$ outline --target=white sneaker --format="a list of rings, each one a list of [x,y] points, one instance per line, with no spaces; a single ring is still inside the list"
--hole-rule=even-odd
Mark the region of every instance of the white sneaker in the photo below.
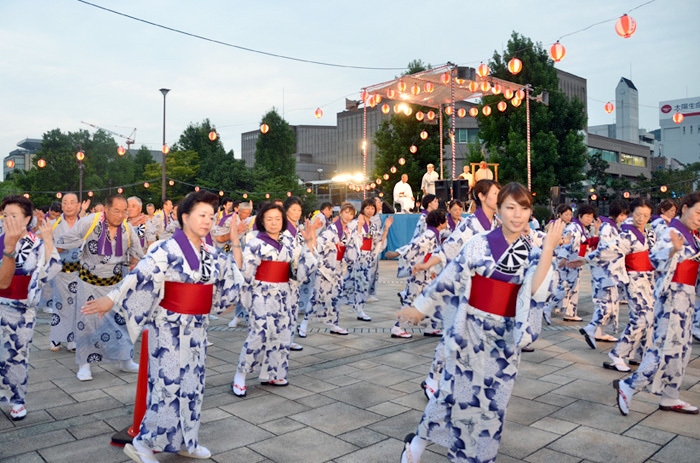
[[[191,452],[185,449],[178,451],[178,455],[196,459],[207,459],[211,457],[211,453],[206,447],[199,445]]]
[[[124,360],[120,361],[120,367],[121,371],[125,372],[134,373],[138,373],[139,369],[139,365],[135,363],[132,359],[127,359],[129,360]]]
[[[154,456],[153,451],[147,447],[138,440],[133,440],[132,444],[126,444],[124,448],[124,453],[130,458],[134,461],[138,463],[158,463],[158,460]]]
[[[211,320],[218,320],[219,318],[219,316],[212,314],[210,314],[209,317]]]
[[[207,339],[205,342],[205,346],[208,347],[212,346],[215,344]]]
[[[379,298],[375,295],[371,295],[367,298],[367,302],[378,302],[379,300]]]
[[[391,337],[394,338],[411,338],[412,334],[406,331],[400,327],[394,326],[391,329]]]
[[[15,421],[19,421],[25,418],[27,414],[27,410],[24,404],[13,404],[10,411],[10,415],[12,420]]]
[[[90,364],[82,364],[79,369],[78,373],[77,374],[77,378],[81,381],[89,381],[93,379],[92,377]]]
[[[228,327],[235,328],[237,325],[239,320],[238,317],[234,317],[228,324]]]

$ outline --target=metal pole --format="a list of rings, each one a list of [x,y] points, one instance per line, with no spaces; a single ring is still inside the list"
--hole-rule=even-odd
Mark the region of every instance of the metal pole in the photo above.
[[[83,174],[84,166],[82,161],[79,161],[79,203],[82,204],[83,199],[82,195],[83,191]]]
[[[527,139],[526,143],[527,147],[527,181],[528,189],[531,193],[532,189],[531,184],[531,155],[530,132],[530,111],[529,98],[529,85],[525,87],[526,111],[526,121]]]
[[[166,96],[170,89],[163,88],[159,89],[163,96],[163,131],[162,156],[162,181],[161,198],[162,204],[165,200],[166,196],[166,156],[165,152],[166,138]]]

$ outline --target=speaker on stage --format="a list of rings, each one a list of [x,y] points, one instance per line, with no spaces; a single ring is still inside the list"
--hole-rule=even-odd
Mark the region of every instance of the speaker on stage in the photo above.
[[[468,194],[470,189],[469,186],[469,180],[465,179],[459,179],[453,181],[453,199],[458,199],[456,200],[464,201],[468,200]]]
[[[451,197],[450,196],[450,186],[448,180],[436,180],[435,183],[435,193],[439,200],[446,202],[450,201]]]

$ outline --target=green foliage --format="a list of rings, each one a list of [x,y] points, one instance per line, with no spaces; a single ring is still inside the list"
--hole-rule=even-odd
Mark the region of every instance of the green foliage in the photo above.
[[[558,77],[552,62],[540,43],[534,44],[530,39],[513,32],[503,55],[495,52],[490,63],[491,75],[510,81],[533,86],[530,96],[538,95],[545,90],[549,92],[549,106],[530,100],[531,148],[531,167],[532,189],[539,197],[546,197],[551,186],[560,185],[570,190],[573,184],[583,179],[582,170],[586,161],[586,149],[581,132],[587,123],[583,104],[577,99],[570,100],[558,90]],[[505,112],[494,111],[487,117],[480,113],[477,117],[480,127],[479,136],[485,143],[488,154],[488,162],[499,162],[499,182],[518,181],[527,185],[526,101],[521,104],[517,109],[510,104]],[[523,63],[523,70],[514,77],[507,69],[507,62],[516,55]],[[484,97],[483,103],[493,106],[504,99],[502,95]]]
[[[296,148],[296,144],[294,132],[289,125],[277,112],[274,107],[263,116],[261,123],[269,125],[269,131],[259,136],[256,144],[255,163],[255,169],[261,169],[273,176],[287,181],[296,177],[295,171],[296,165],[293,155]]]
[[[605,171],[609,168],[609,163],[602,158],[601,152],[597,152],[588,156],[588,162],[589,168],[587,175],[589,182],[594,189],[601,185],[605,184],[608,177]]]
[[[196,184],[196,180],[199,169],[199,156],[197,152],[193,150],[187,150],[185,151],[172,151],[166,155],[166,178],[173,178],[179,180],[174,186],[166,186],[167,197],[176,202],[183,198],[186,194],[192,191],[192,187],[178,182],[183,182],[190,185]],[[160,204],[161,194],[161,184],[162,169],[159,164],[150,164],[146,166],[145,173],[146,178],[158,179],[150,183],[149,189],[139,188],[137,195],[146,203],[151,202],[155,204]]]

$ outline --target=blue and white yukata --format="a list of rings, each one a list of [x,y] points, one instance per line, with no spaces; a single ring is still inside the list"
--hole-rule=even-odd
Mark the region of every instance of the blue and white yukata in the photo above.
[[[507,406],[519,367],[520,349],[536,340],[540,332],[543,305],[555,287],[556,276],[553,267],[532,297],[532,279],[541,254],[541,248],[531,247],[526,237],[519,237],[509,246],[500,227],[492,231],[479,234],[473,238],[415,301],[415,307],[428,316],[444,307],[446,301],[457,301],[457,312],[453,325],[447,326],[443,338],[445,365],[437,394],[431,397],[417,430],[419,437],[447,448],[450,461],[480,463],[495,461],[500,443]],[[470,305],[473,278],[482,277],[495,281],[495,285],[521,285],[517,291],[517,306],[513,304],[507,312],[515,316],[498,315]],[[496,294],[483,294],[479,296],[492,299]]]
[[[348,303],[352,305],[358,317],[366,316],[364,309],[368,296],[374,263],[386,246],[386,241],[381,241],[381,232],[374,223],[365,222],[362,229],[358,231],[358,222],[356,218],[348,226],[348,232],[350,236],[349,244],[346,251],[346,257],[348,264],[346,275],[343,284],[343,291]]]
[[[120,224],[114,237],[110,237],[104,213],[101,213],[94,228],[90,231],[96,214],[91,214],[79,220],[72,229],[56,241],[56,247],[63,249],[81,248],[79,278],[76,297],[76,307],[80,308],[88,301],[107,295],[122,280],[124,268],[128,268],[131,258],[143,258],[143,251],[133,227],[124,223]],[[76,363],[80,365],[111,361],[121,361],[133,359],[133,344],[128,335],[126,328],[126,320],[118,312],[110,312],[109,316],[101,318],[96,315],[85,315],[77,309],[75,338],[76,342]]]
[[[666,230],[659,236],[650,254],[650,258],[657,272],[654,290],[655,294],[653,343],[649,349],[645,351],[642,361],[635,373],[624,379],[626,385],[636,391],[648,387],[653,394],[661,394],[662,398],[679,399],[681,383],[692,351],[692,338],[691,334],[693,315],[695,306],[698,262],[700,262],[700,241],[690,230],[677,219],[673,219]],[[670,236],[673,229],[683,236],[684,242],[683,248],[671,257],[673,246]],[[682,274],[689,276],[683,284]]]
[[[427,209],[422,209],[412,237],[412,240],[420,236],[425,232],[427,225],[426,220],[428,213]]]
[[[611,324],[615,332],[618,332],[619,316],[619,304],[620,296],[618,287],[623,284],[627,284],[629,280],[625,267],[624,255],[619,248],[619,231],[615,222],[609,218],[600,216],[601,224],[599,228],[599,242],[597,248],[586,255],[585,259],[590,264],[591,280],[591,292],[594,305],[594,312],[589,326],[595,327],[592,329],[602,331],[602,327]]]
[[[629,307],[629,322],[618,342],[612,350],[610,355],[626,360],[632,360],[641,361],[644,351],[651,345],[654,322],[654,269],[649,257],[649,252],[656,242],[656,235],[650,226],[641,231],[634,226],[632,218],[628,218],[621,226],[618,244],[620,253],[625,256],[628,279],[626,290]],[[644,270],[644,262],[648,266]]]
[[[576,318],[579,298],[579,290],[581,267],[570,268],[565,265],[558,267],[559,281],[555,300],[551,301],[547,310],[560,303],[566,317]],[[568,262],[583,258],[590,249],[595,246],[596,240],[592,240],[579,220],[575,218],[564,228],[564,243],[557,248],[556,255],[557,259],[562,259]]]
[[[380,260],[378,257],[374,262],[372,269],[369,291],[370,296],[376,296],[376,289],[379,277],[379,264]],[[375,238],[375,243],[379,244],[376,240],[381,237],[383,233],[383,225],[379,211],[375,215],[370,218],[370,221],[375,227],[378,231],[377,235]]]
[[[250,315],[247,338],[240,353],[237,372],[247,374],[258,371],[260,381],[286,380],[288,372],[288,361],[298,294],[295,288],[296,282],[306,280],[310,273],[316,272],[317,262],[312,251],[304,243],[302,249],[295,245],[295,238],[289,233],[281,233],[279,241],[274,240],[264,232],[258,232],[257,236],[251,240],[243,252],[243,262],[242,271],[246,284],[243,288],[241,300]],[[262,261],[287,262],[296,274],[296,281],[290,280],[275,282],[258,279],[262,276],[257,273]]]
[[[450,235],[441,245],[437,254],[441,258],[443,267],[456,258],[463,247],[473,236],[494,229],[499,226],[500,222],[496,216],[489,220],[482,208],[477,208],[474,213],[468,215],[462,219],[455,229]],[[433,390],[437,390],[437,383],[442,375],[444,364],[444,339],[443,337],[435,350],[434,357],[428,377],[426,381],[428,386]],[[438,311],[433,318],[441,319],[445,328],[453,323],[457,306],[443,306],[442,310]]]
[[[49,260],[46,260],[44,242],[31,232],[19,240],[15,247],[15,275],[9,288],[0,291],[0,403],[8,403],[12,405],[25,405],[28,380],[28,359],[30,346],[32,341],[37,307],[43,289],[49,280],[55,277],[61,267],[59,253],[54,249]],[[4,232],[0,237],[0,253],[4,251]],[[28,280],[26,297],[21,287],[26,284]]]
[[[78,309],[76,302],[78,287],[78,271],[80,267],[80,248],[67,249],[60,253],[62,269],[50,283],[53,288],[54,311],[51,318],[50,340],[54,348],[63,342],[70,343],[69,349],[74,346],[75,338],[75,327],[76,313]],[[72,227],[67,222],[62,214],[52,225],[54,241],[58,241],[61,237],[70,231]],[[78,220],[77,218],[74,227]]]
[[[177,230],[173,238],[156,243],[134,269],[108,296],[115,304],[115,310],[126,320],[131,339],[134,343],[143,327],[149,331],[148,348],[148,390],[147,409],[136,438],[153,450],[164,452],[179,452],[183,447],[192,453],[198,446],[198,435],[205,384],[206,343],[209,314],[192,314],[169,310],[161,305],[167,297],[166,285],[171,282],[213,286],[211,311],[220,314],[239,299],[243,278],[230,254],[222,253],[203,241],[197,249],[181,230]]]
[[[345,231],[339,217],[318,237],[316,249],[318,256],[318,270],[315,274],[313,292],[305,316],[306,321],[316,319],[337,327],[340,319],[340,313],[338,301],[340,293],[340,288],[347,263],[345,255],[351,237]],[[339,260],[339,255],[343,256]]]
[[[416,264],[427,262],[432,256],[432,254],[437,252],[440,245],[440,231],[433,227],[427,226],[426,231],[422,234],[397,250],[399,254],[399,263],[397,273],[397,278],[406,278],[406,285],[404,289],[398,293],[402,307],[408,307],[412,306],[415,299],[428,285],[435,277],[440,272],[432,268],[413,274],[413,268]],[[439,330],[439,319],[432,317],[426,321],[427,328],[426,332],[434,332]],[[397,320],[395,327],[400,328],[400,324]]]

